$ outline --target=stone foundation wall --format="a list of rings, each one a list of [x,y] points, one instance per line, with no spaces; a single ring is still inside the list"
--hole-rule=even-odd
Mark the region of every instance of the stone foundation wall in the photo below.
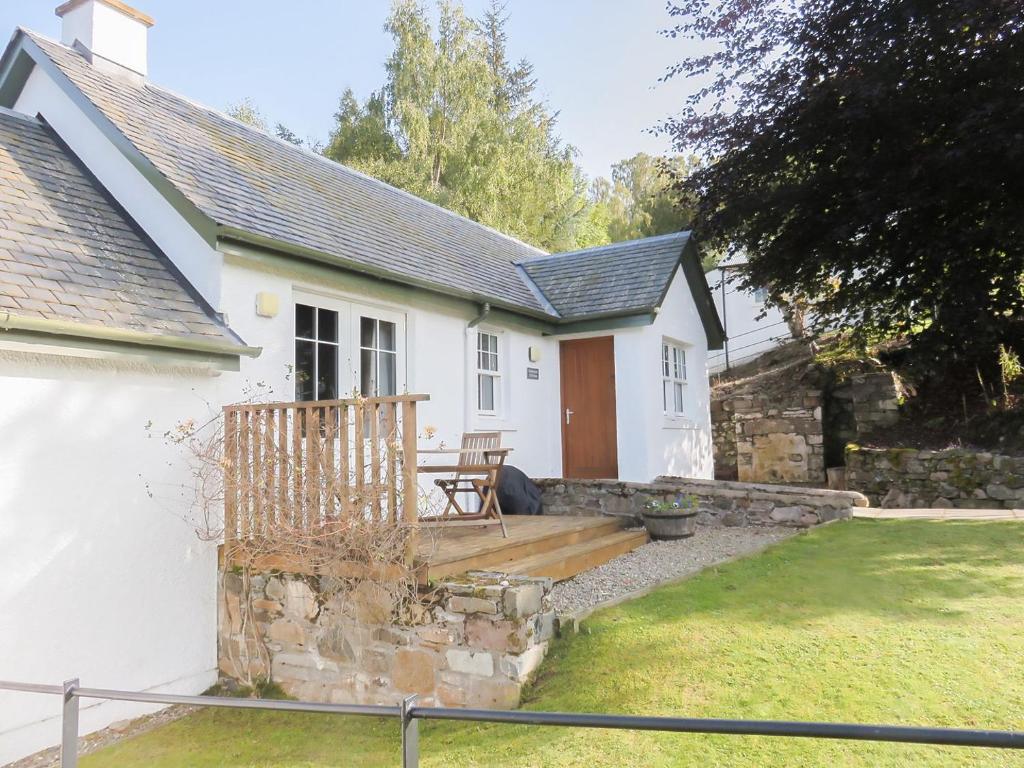
[[[571,480],[555,478],[534,480],[541,489],[545,514],[580,515],[596,515],[608,514],[640,518],[645,504],[651,501],[672,501],[681,495],[692,495],[697,498],[698,524],[713,526],[775,526],[808,527],[833,520],[850,517],[853,506],[867,506],[867,499],[860,493],[797,487],[663,477],[650,484],[645,484],[603,480]]]
[[[280,574],[253,576],[247,597],[239,573],[222,573],[219,618],[219,668],[224,675],[234,678],[268,676],[290,695],[303,700],[339,703],[396,704],[409,694],[418,694],[423,705],[511,708],[518,705],[522,687],[542,661],[556,629],[556,619],[549,602],[551,580],[475,572],[439,585],[429,601],[414,605],[406,622],[392,621],[393,606],[380,586],[365,581],[342,603],[339,597],[320,605],[308,576]],[[258,650],[261,643],[270,656],[269,670]],[[243,632],[243,617],[252,623],[249,633]],[[244,655],[252,661],[238,661]]]
[[[892,508],[1024,508],[1024,458],[958,449],[935,451],[912,449],[868,449],[850,445],[846,451],[847,485],[867,495],[874,505]]]

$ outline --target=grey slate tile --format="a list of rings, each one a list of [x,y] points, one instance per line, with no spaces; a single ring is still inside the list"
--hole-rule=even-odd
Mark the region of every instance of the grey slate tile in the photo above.
[[[0,296],[5,297],[2,306],[12,314],[163,333],[172,326],[176,336],[222,340],[240,344],[177,280],[168,263],[150,247],[40,121],[0,110],[0,251]]]
[[[689,231],[619,243],[523,261],[521,266],[564,319],[569,320],[598,315],[648,312],[657,307],[679,263],[689,238]]]

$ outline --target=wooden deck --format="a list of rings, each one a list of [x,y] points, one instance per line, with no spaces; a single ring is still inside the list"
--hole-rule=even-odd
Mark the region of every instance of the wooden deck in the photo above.
[[[521,575],[546,576],[559,580],[566,579],[602,564],[647,542],[648,536],[645,530],[623,530],[620,519],[607,517],[519,516],[505,516],[509,536],[504,539],[498,526],[421,526],[416,561],[426,572],[426,578],[432,580],[472,570],[489,570]]]

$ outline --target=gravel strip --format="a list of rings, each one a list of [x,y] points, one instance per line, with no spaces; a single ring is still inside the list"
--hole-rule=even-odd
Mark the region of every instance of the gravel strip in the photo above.
[[[693,537],[674,541],[653,541],[607,563],[554,586],[551,595],[553,606],[559,615],[580,615],[602,605],[614,602],[635,592],[696,573],[710,566],[753,552],[795,535],[794,529],[774,528],[712,527],[698,526]]]

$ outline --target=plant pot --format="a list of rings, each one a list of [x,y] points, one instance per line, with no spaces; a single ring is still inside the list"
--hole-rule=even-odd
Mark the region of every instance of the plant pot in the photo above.
[[[695,533],[697,509],[672,509],[662,511],[656,510],[646,510],[642,513],[644,524],[651,538],[658,540],[673,540],[687,538]]]

